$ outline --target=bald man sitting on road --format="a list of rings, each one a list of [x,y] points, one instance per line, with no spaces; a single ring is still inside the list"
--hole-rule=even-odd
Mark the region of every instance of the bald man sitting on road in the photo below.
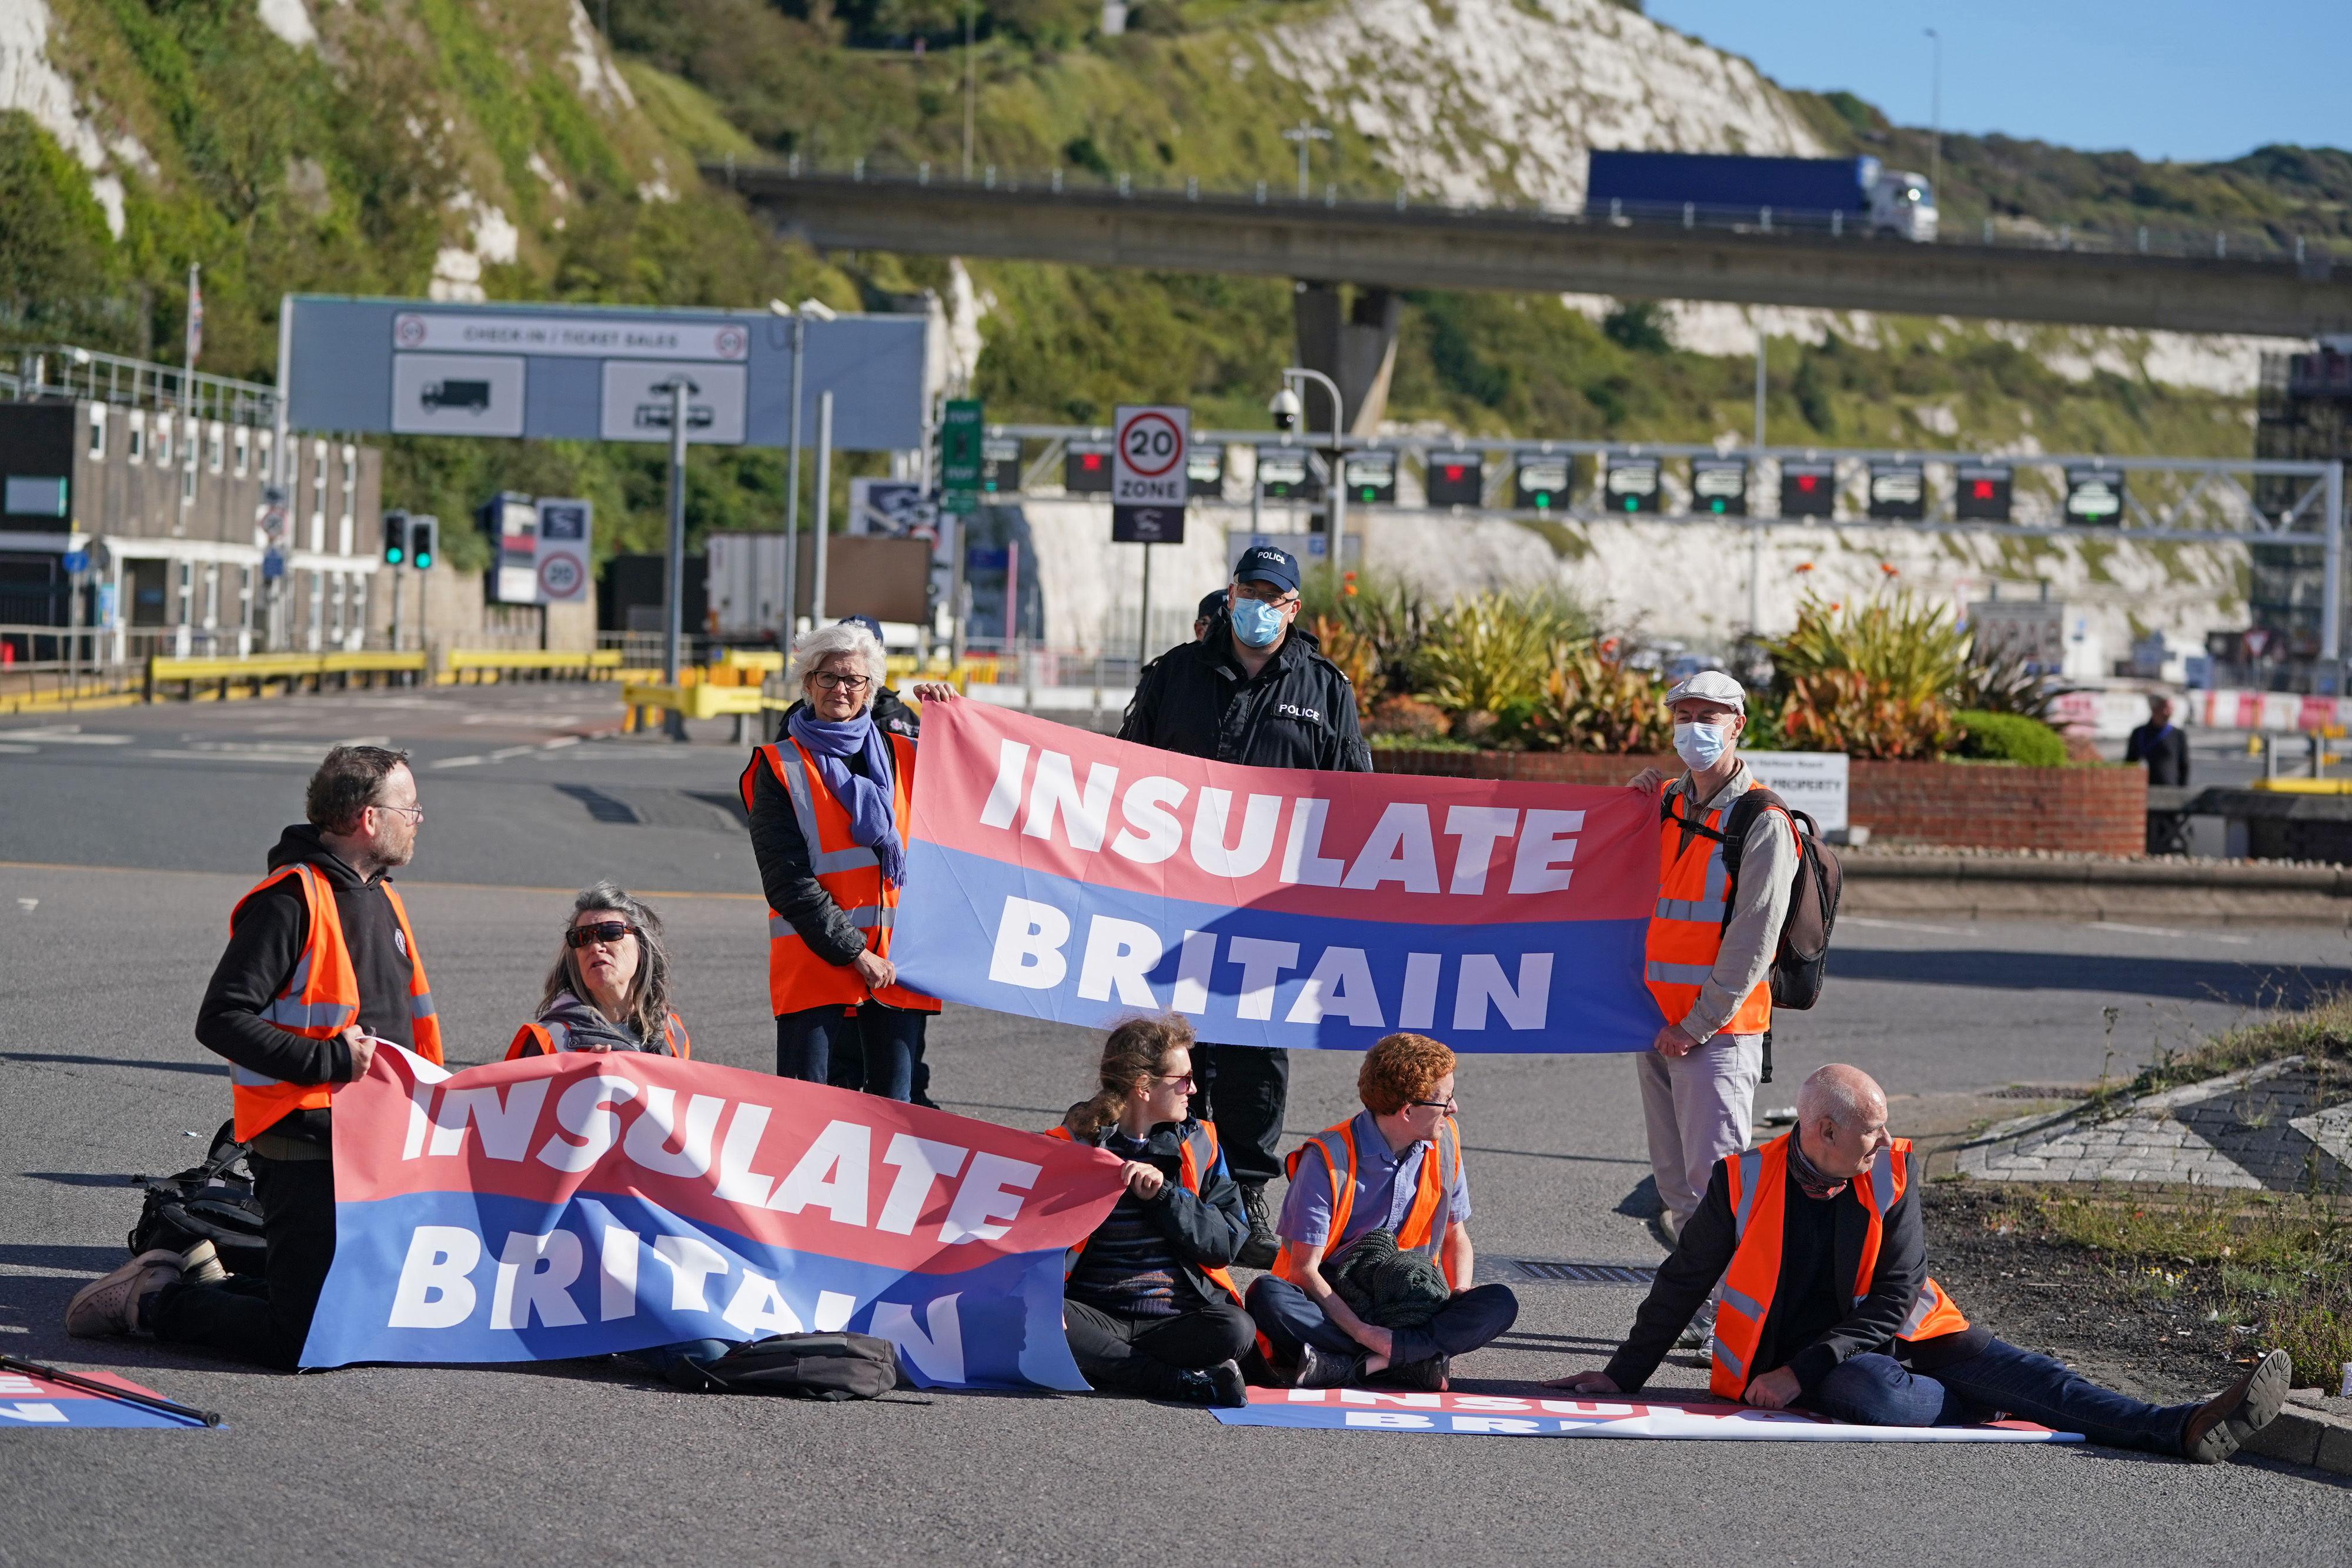
[[[2220,1463],[2276,1416],[2289,1384],[2290,1357],[2273,1350],[2221,1395],[2203,1402],[2158,1407],[2095,1385],[2055,1360],[2014,1347],[1971,1324],[1928,1274],[1916,1186],[1921,1174],[1908,1141],[1888,1136],[1886,1099],[1873,1079],[1853,1066],[1824,1065],[1800,1090],[1798,1128],[1766,1145],[1717,1161],[1702,1202],[1637,1313],[1633,1331],[1603,1371],[1580,1373],[1548,1385],[1590,1396],[1639,1390],[1719,1281],[1722,1288],[1711,1345],[1713,1393],[1769,1409],[1797,1406],[1848,1422],[1900,1427],[1958,1425],[2005,1414],[2105,1444]]]

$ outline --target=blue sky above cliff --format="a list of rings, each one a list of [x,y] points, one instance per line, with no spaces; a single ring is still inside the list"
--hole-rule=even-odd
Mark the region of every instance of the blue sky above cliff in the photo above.
[[[2007,134],[2088,150],[2126,148],[2145,157],[2203,162],[2235,157],[2268,141],[2352,147],[2352,105],[2343,81],[2352,53],[2352,5],[2344,0],[2277,0],[2255,5],[2198,0],[1647,0],[1650,16],[1748,58],[1790,88],[1853,90],[1906,126],[1930,124],[1932,47],[1922,29],[1936,26],[1943,36],[1943,123],[1947,129]]]

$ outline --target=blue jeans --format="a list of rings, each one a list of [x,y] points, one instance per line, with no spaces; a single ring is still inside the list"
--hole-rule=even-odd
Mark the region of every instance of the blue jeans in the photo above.
[[[862,1082],[840,1085],[903,1103],[910,1099],[914,1062],[923,1041],[929,1013],[892,1008],[869,1000],[851,1010],[835,1004],[776,1016],[778,1075],[815,1082],[828,1082],[835,1050],[863,1057]]]
[[[1492,1282],[1455,1292],[1426,1327],[1393,1329],[1391,1364],[1407,1365],[1441,1354],[1458,1355],[1484,1345],[1511,1328],[1519,1306],[1508,1287]],[[1267,1273],[1251,1283],[1246,1295],[1246,1308],[1280,1363],[1296,1362],[1301,1342],[1341,1356],[1363,1354],[1363,1348],[1331,1321],[1315,1301],[1288,1281]]]
[[[1904,1427],[1948,1426],[1989,1418],[1996,1410],[2058,1430],[2081,1432],[2089,1441],[2109,1447],[2178,1455],[2186,1422],[2198,1403],[2158,1407],[2098,1385],[2056,1361],[1995,1339],[1976,1355],[1926,1375],[1907,1371],[1890,1356],[1874,1353],[1853,1357],[1837,1367],[1798,1403],[1820,1414],[1859,1424]]]

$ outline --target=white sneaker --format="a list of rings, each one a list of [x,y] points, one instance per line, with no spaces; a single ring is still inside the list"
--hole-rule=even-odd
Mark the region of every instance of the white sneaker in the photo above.
[[[152,1325],[142,1322],[142,1313],[157,1292],[181,1277],[183,1255],[159,1249],[142,1253],[102,1278],[84,1287],[69,1301],[64,1320],[68,1333],[78,1337],[99,1337],[126,1333],[152,1333]]]
[[[181,1277],[184,1282],[204,1285],[216,1285],[226,1282],[230,1275],[219,1260],[215,1243],[208,1239],[201,1240],[182,1256]]]

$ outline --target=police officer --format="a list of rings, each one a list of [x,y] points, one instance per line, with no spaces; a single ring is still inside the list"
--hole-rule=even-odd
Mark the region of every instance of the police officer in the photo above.
[[[1355,694],[1346,675],[1321,653],[1314,635],[1297,627],[1300,574],[1297,559],[1277,547],[1255,546],[1236,564],[1220,618],[1201,638],[1171,649],[1145,667],[1118,738],[1204,758],[1258,767],[1370,772],[1372,761],[1358,724]],[[1265,1198],[1265,1185],[1282,1171],[1276,1154],[1286,1103],[1288,1060],[1286,1050],[1201,1043],[1192,1060],[1200,1084],[1191,1113],[1215,1123],[1249,1217],[1251,1235],[1238,1260],[1244,1266],[1267,1268],[1279,1249]]]

